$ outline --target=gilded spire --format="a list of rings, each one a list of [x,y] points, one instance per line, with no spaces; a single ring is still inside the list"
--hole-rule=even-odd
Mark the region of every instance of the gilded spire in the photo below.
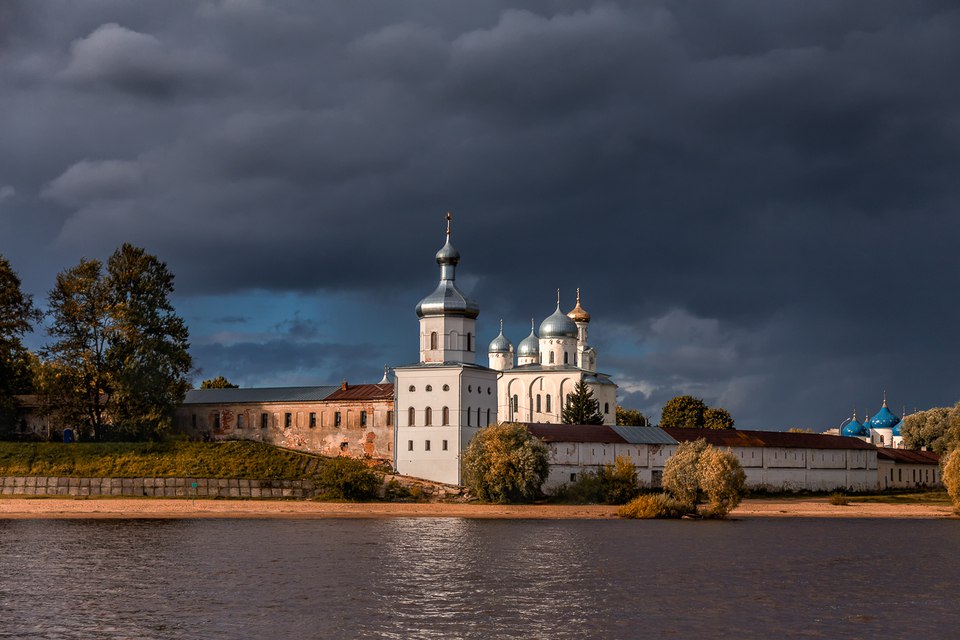
[[[885,389],[883,392],[883,405],[882,405],[885,409],[887,406],[887,393]]]
[[[577,288],[576,306],[566,315],[575,322],[580,322],[589,323],[591,316],[587,311],[583,309],[580,303],[580,288]]]
[[[451,230],[452,214],[449,212],[447,212],[446,217],[447,223],[446,234],[448,238],[451,234]]]

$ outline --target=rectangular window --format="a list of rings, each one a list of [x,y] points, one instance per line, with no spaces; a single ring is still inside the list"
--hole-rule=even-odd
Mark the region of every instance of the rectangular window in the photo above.
[[[192,414],[191,418],[192,428],[196,429],[197,425],[197,416],[196,414]]]
[[[284,427],[285,429],[289,429],[292,425],[292,414],[290,413],[285,413],[284,416]]]
[[[316,426],[316,413],[314,412],[310,412],[309,415],[309,427],[311,428],[315,428]]]
[[[360,425],[362,426],[366,426],[367,424],[367,412],[365,411],[361,411],[360,414]]]
[[[237,417],[237,429],[242,429],[244,426],[244,419],[243,421],[244,415],[242,414],[238,414]]]
[[[336,427],[340,427],[341,425],[341,412],[338,411],[334,413],[334,426]]]
[[[214,427],[215,431],[220,429],[220,416],[219,412],[218,412],[214,414],[214,420],[213,418]]]
[[[577,475],[576,473],[571,473],[570,476],[570,481],[575,483]]]
[[[431,442],[428,440],[425,441],[425,446],[424,450],[426,451],[430,451],[431,449]]]
[[[443,451],[447,451],[448,449],[448,441],[446,440],[442,440],[442,449]]]
[[[413,451],[413,442],[412,440],[408,440],[408,451]]]
[[[387,411],[386,416],[386,422],[387,426],[393,426],[393,411]]]
[[[261,413],[261,417],[260,424],[261,428],[264,429],[268,428],[269,418],[267,413]]]

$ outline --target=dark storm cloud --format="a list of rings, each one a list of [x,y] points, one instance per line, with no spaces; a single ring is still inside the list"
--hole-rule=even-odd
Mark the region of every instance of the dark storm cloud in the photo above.
[[[453,210],[464,285],[481,301],[485,334],[500,315],[513,327],[549,314],[556,286],[569,307],[577,285],[595,319],[591,338],[629,403],[654,413],[673,394],[688,391],[729,407],[743,425],[824,427],[853,403],[875,403],[884,385],[910,405],[952,402],[960,381],[951,362],[960,310],[949,294],[960,285],[953,243],[960,229],[960,120],[960,13],[951,2],[785,2],[762,0],[716,2],[485,3],[481,6],[386,1],[354,3],[238,0],[136,4],[109,0],[83,3],[50,0],[6,5],[0,17],[0,110],[0,218],[1,248],[40,296],[57,271],[85,255],[106,255],[125,240],[142,244],[172,265],[182,295],[345,290],[377,298],[410,294],[409,307],[431,287],[445,210]],[[287,344],[314,339],[317,331],[306,316],[263,357],[283,371]]]

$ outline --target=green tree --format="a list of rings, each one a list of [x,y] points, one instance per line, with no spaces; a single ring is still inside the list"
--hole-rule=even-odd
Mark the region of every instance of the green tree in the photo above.
[[[22,337],[31,331],[34,323],[40,319],[40,315],[33,305],[32,297],[22,291],[20,279],[6,258],[0,255],[0,433],[15,428],[19,404],[15,395],[32,392],[31,355],[22,344]]]
[[[78,265],[57,275],[56,282],[48,297],[48,310],[50,322],[46,332],[55,340],[40,351],[44,364],[39,391],[44,398],[41,402],[50,409],[60,428],[76,426],[85,437],[101,437],[105,429],[107,411],[113,395],[113,386],[107,362],[108,339],[111,325],[109,314],[109,291],[103,276],[102,262],[83,258]]]
[[[616,412],[616,424],[623,426],[647,426],[649,423],[648,419],[639,410],[633,409],[628,409],[617,405]]]
[[[734,428],[734,420],[728,411],[722,408],[709,408],[704,411],[703,418],[704,419],[703,428],[721,430]]]
[[[232,383],[222,375],[215,378],[203,380],[199,388],[202,389],[215,389],[238,388],[240,387]]]
[[[740,463],[732,453],[716,449],[701,439],[681,443],[672,457],[668,459],[664,467],[662,483],[665,490],[692,512],[696,512],[698,504],[706,498],[707,504],[706,514],[715,517],[723,517],[738,505],[745,491],[745,474]]]
[[[463,456],[463,472],[465,485],[470,492],[481,500],[498,503],[502,503],[531,500],[539,496],[541,487],[549,472],[548,449],[544,443],[530,433],[525,425],[514,423],[504,423],[483,428],[474,436]]]
[[[943,482],[954,504],[955,510],[960,510],[960,447],[952,450],[942,462],[943,466],[942,477]]]
[[[687,395],[675,396],[665,404],[661,414],[661,427],[701,428],[716,429],[732,429],[734,425],[734,420],[728,411],[722,408],[709,408],[702,399]]]
[[[660,427],[702,428],[704,424],[704,413],[707,409],[707,405],[701,399],[686,395],[674,397],[666,403],[662,410]]]
[[[572,394],[570,394],[561,415],[562,422],[566,424],[603,424],[604,420],[599,407],[599,402],[594,398],[592,390],[581,381],[576,384]]]
[[[108,437],[110,431],[125,438],[153,437],[171,425],[174,411],[189,387],[187,377],[191,364],[186,326],[173,309],[169,299],[173,291],[173,277],[162,262],[142,249],[126,244],[111,255],[105,273],[101,261],[84,259],[75,267],[58,274],[56,285],[49,295],[50,322],[47,332],[54,340],[44,348],[40,390],[46,405],[62,425],[79,427],[82,434],[98,438]]]
[[[912,414],[904,417],[900,425],[904,446],[909,449],[920,449],[924,447],[928,447],[935,452],[942,455],[960,443],[960,402],[953,407],[938,407]]]

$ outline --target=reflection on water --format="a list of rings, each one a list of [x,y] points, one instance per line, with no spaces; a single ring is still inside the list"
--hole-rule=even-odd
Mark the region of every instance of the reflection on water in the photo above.
[[[519,521],[440,519],[385,519],[381,520],[258,520],[0,521],[0,638],[390,638],[448,638],[823,637],[954,637],[960,618],[954,595],[960,591],[959,524],[951,521],[786,520],[726,522]]]

